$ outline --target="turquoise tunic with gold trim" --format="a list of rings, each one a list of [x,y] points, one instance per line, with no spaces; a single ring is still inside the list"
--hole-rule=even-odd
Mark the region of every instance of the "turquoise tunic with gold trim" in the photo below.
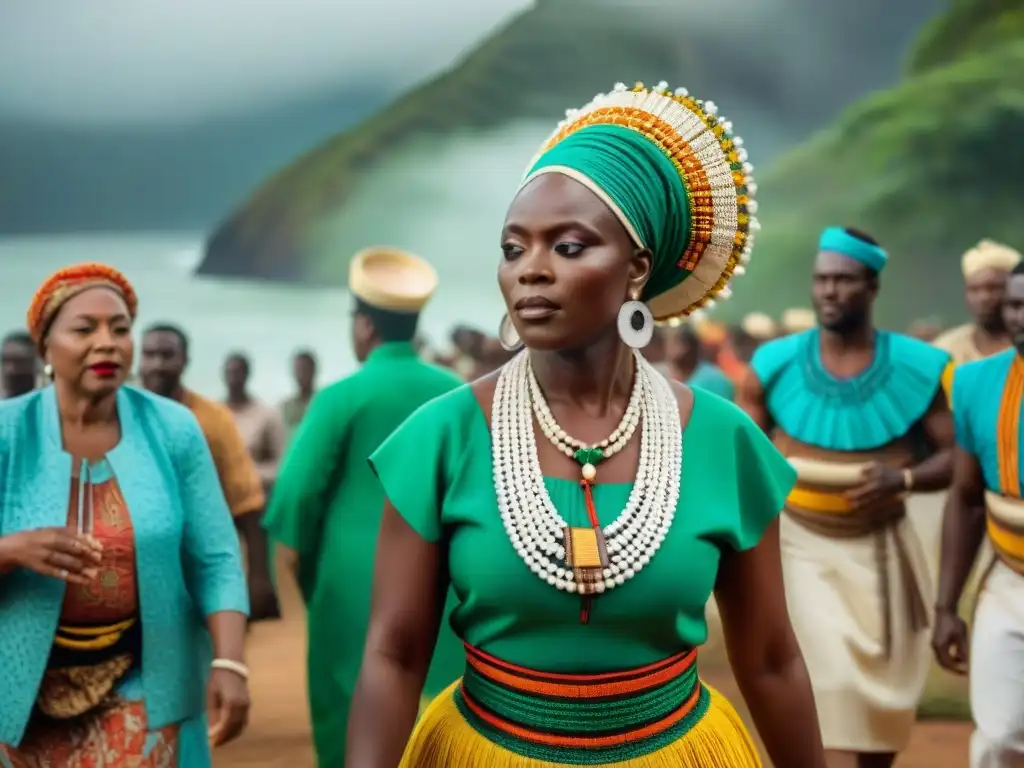
[[[987,491],[987,532],[995,550],[1002,560],[1015,571],[1024,574],[1024,504],[1021,500],[1021,478],[1024,466],[1020,449],[1022,425],[1022,395],[1024,391],[1024,362],[1014,348],[988,358],[959,366],[956,370],[953,383],[953,400],[957,445],[976,458],[979,464]]]
[[[1019,356],[1015,349],[1010,349],[988,358],[958,366],[954,374],[953,387],[953,410],[957,444],[965,451],[978,459],[987,489],[999,494],[1012,494],[1020,491],[1003,488],[1000,475],[999,449],[1000,415],[1010,373]],[[1022,457],[1018,457],[1018,477],[1024,464],[1020,464]]]
[[[835,452],[862,452],[877,449],[905,436],[929,409],[939,389],[943,373],[950,361],[949,353],[905,335],[884,331],[876,331],[874,357],[871,364],[857,376],[840,379],[829,373],[821,362],[819,329],[815,329],[761,345],[750,363],[764,390],[766,406],[776,426],[788,436],[805,444]]]
[[[907,519],[902,496],[854,508],[845,493],[861,484],[874,461],[902,469],[914,464],[925,446],[919,425],[940,392],[949,354],[902,334],[876,330],[873,361],[858,375],[840,379],[826,370],[820,355],[821,332],[817,329],[764,344],[750,363],[764,390],[764,404],[774,424],[773,441],[798,471],[798,481],[787,502],[781,528],[784,571],[791,619],[808,666],[826,748],[864,752],[898,752],[907,745],[929,665],[927,607],[931,602],[927,561]]]

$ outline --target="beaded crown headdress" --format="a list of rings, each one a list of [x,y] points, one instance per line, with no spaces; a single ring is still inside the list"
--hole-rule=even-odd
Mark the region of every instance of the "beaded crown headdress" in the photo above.
[[[630,88],[620,82],[610,93],[600,94],[581,109],[571,110],[540,149],[523,180],[524,185],[541,173],[562,172],[587,185],[607,203],[638,244],[651,250],[655,263],[644,297],[657,322],[675,325],[691,314],[729,296],[729,280],[741,272],[749,259],[757,224],[753,170],[742,142],[713,102],[694,99],[683,87],[671,91],[664,81],[651,88],[639,82]]]

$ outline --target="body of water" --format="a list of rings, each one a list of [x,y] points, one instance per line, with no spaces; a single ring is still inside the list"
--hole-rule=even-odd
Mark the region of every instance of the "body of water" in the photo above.
[[[83,261],[103,261],[123,271],[137,288],[140,301],[139,330],[154,322],[172,322],[181,325],[191,338],[191,362],[186,375],[189,387],[211,396],[222,396],[221,365],[225,355],[238,350],[251,356],[254,394],[273,402],[287,396],[292,388],[289,359],[297,348],[313,348],[321,361],[321,385],[356,370],[350,342],[351,301],[346,291],[193,276],[201,257],[202,233],[115,233],[90,235],[0,237],[0,334],[22,327],[28,303],[40,282],[60,267]],[[434,265],[440,276],[439,289],[424,314],[421,330],[431,344],[445,344],[451,328],[461,322],[495,334],[504,308],[496,283],[502,221],[532,156],[552,129],[550,121],[521,121],[492,131],[468,131],[443,138],[420,137],[386,156],[336,207],[336,211],[314,222],[307,238],[314,256],[306,266],[312,276],[327,285],[344,283],[351,255],[371,244],[394,245],[422,255]]]
[[[221,363],[226,355],[236,350],[248,354],[252,362],[253,393],[274,403],[291,393],[290,357],[297,348],[312,348],[319,357],[322,385],[356,370],[350,339],[350,298],[345,290],[301,288],[258,281],[224,280],[192,276],[200,257],[201,235],[175,234],[128,235],[124,234],[56,237],[0,238],[0,335],[24,327],[27,306],[39,284],[51,273],[64,266],[83,261],[102,261],[123,271],[136,288],[140,301],[137,331],[154,322],[175,322],[189,334],[191,345],[187,384],[207,396],[222,397]],[[495,332],[503,310],[492,272],[489,284],[471,286],[472,280],[444,279],[438,294],[424,312],[422,329],[430,342],[444,344],[452,326],[465,322]]]
[[[112,234],[0,238],[0,334],[23,326],[27,305],[40,282],[60,267],[83,261],[101,261],[122,270],[135,285],[140,299],[138,330],[164,320],[181,325],[191,337],[191,362],[186,376],[189,387],[216,398],[222,395],[221,364],[228,353],[241,350],[252,360],[253,392],[273,402],[291,393],[290,357],[297,348],[311,348],[319,355],[322,385],[357,369],[350,342],[351,302],[346,290],[299,287],[266,282],[193,276],[201,257],[202,233]],[[421,330],[433,345],[445,344],[452,326],[465,323],[495,334],[504,308],[496,282],[502,221],[529,158],[552,127],[546,122],[527,122],[491,132],[467,133],[445,142],[419,140],[391,155],[339,207],[338,213],[319,222],[315,235],[317,256],[309,271],[326,285],[344,283],[351,255],[371,244],[391,245],[411,250],[430,260],[440,275],[439,289],[423,315]]]

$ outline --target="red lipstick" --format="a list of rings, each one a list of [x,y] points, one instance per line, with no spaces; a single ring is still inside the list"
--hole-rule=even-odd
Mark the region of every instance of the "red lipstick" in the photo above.
[[[102,378],[110,378],[116,375],[119,368],[118,364],[110,363],[97,363],[89,367],[93,373]]]

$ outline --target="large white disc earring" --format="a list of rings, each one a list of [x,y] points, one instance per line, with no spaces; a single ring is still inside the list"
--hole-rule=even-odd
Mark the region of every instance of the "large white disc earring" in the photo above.
[[[618,332],[622,341],[630,347],[636,349],[643,348],[649,344],[654,334],[654,318],[648,307],[642,301],[632,300],[623,304],[618,314],[617,324]]]
[[[512,352],[516,352],[522,348],[523,343],[510,319],[509,315],[506,313],[500,322],[498,334],[499,343],[505,351]]]
[[[53,366],[48,363],[44,365],[43,372],[45,376],[48,380],[53,380],[54,375]]]

